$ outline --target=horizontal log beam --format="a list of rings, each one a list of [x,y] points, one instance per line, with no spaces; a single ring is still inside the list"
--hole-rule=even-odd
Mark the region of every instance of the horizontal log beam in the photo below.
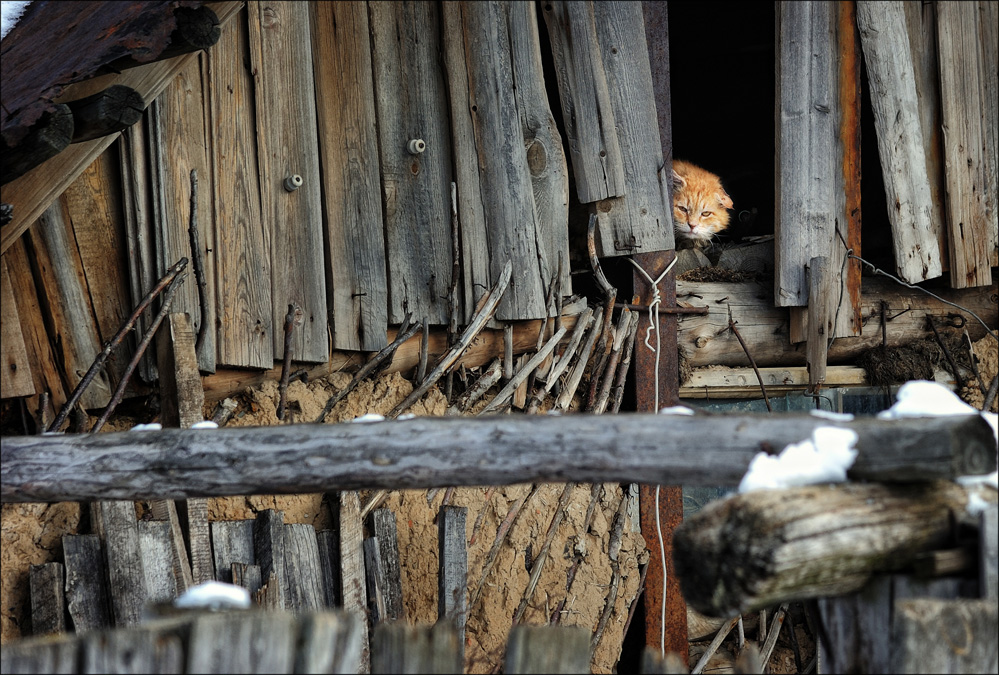
[[[846,426],[858,433],[858,456],[848,475],[852,478],[889,481],[926,480],[992,472],[997,465],[992,427],[978,415],[891,420],[865,419],[837,423],[807,415],[718,415],[674,416],[632,413],[615,415],[503,416],[480,418],[419,418],[371,423],[126,432],[91,435],[52,435],[5,438],[0,451],[1,502],[42,502],[120,499],[182,499],[213,496],[317,492],[371,488],[412,489],[448,485],[501,485],[534,481],[620,482],[677,485],[737,485],[755,454],[762,448],[777,449],[809,437],[816,426]]]
[[[683,594],[694,609],[709,616],[728,617],[781,603],[850,593],[862,587],[874,573],[898,571],[910,567],[919,553],[950,544],[957,522],[975,527],[978,519],[967,512],[973,489],[946,480],[926,483],[898,484],[859,483],[754,491],[711,503],[688,519],[673,533],[674,557]],[[977,498],[985,497],[995,501],[995,491],[981,490]]]
[[[72,142],[76,143],[91,140],[121,131],[137,122],[141,119],[145,106],[142,96],[134,88],[118,84],[85,98],[65,103],[72,112],[74,120]]]

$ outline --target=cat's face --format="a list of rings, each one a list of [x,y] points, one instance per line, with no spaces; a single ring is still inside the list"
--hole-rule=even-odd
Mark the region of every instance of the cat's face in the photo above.
[[[706,241],[727,227],[729,223],[728,209],[733,207],[732,200],[722,187],[720,180],[716,175],[687,162],[676,160],[673,164],[673,179],[674,183],[673,198],[674,224],[676,238]]]

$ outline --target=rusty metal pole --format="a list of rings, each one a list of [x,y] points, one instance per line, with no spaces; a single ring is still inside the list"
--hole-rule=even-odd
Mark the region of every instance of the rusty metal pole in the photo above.
[[[651,551],[644,595],[646,645],[668,652],[676,652],[689,669],[686,609],[672,561],[672,533],[683,520],[682,486],[658,486],[642,485],[639,490],[641,531]],[[634,353],[637,412],[647,412],[656,410],[656,382],[658,378],[658,404],[660,408],[678,404],[677,314],[660,312],[658,324],[661,350],[656,371],[656,354],[645,347],[645,338],[649,323],[647,318],[642,318]],[[669,54],[667,3],[644,1],[643,6],[647,38],[663,156],[666,162],[663,170],[669,173],[672,163],[672,140],[669,92]],[[675,250],[634,255],[634,260],[655,280],[675,258]],[[643,275],[635,269],[633,276],[633,303],[648,305],[653,298],[653,290]],[[659,285],[661,307],[676,307],[675,274],[671,271]],[[670,201],[666,213],[673,214]],[[665,555],[661,554],[659,535]]]

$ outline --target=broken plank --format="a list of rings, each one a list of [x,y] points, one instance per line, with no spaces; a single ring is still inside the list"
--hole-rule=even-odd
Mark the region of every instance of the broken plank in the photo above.
[[[267,509],[258,513],[253,525],[253,541],[255,562],[261,567],[261,578],[267,580],[268,592],[275,593],[276,609],[284,609],[289,599],[284,557],[286,545],[286,534],[282,510]],[[276,579],[278,585],[274,588],[270,579]]]
[[[395,513],[389,509],[375,509],[371,514],[371,528],[378,543],[384,578],[382,589],[385,609],[384,618],[387,622],[405,619],[400,570],[400,561]]]
[[[755,371],[749,367],[715,367],[694,368],[690,377],[680,385],[679,395],[681,399],[761,398],[761,392]],[[758,368],[768,395],[773,396],[808,389],[808,372],[806,367],[790,366],[786,367]],[[862,368],[851,366],[827,366],[825,387],[846,386],[869,386],[866,371]]]
[[[66,611],[64,589],[64,565],[58,562],[52,562],[39,565],[30,565],[29,581],[31,608],[31,635],[41,635],[66,632],[65,615]]]
[[[36,391],[32,377],[32,373],[21,328],[17,305],[14,296],[8,270],[7,257],[3,256],[0,260],[0,312],[2,312],[2,339],[0,339],[0,398],[7,398],[33,395]]]
[[[370,672],[369,634],[367,616],[366,579],[364,565],[363,542],[363,529],[360,514],[360,504],[358,492],[351,490],[339,492],[339,525],[342,604],[344,610],[362,617],[361,628],[361,649],[358,673]]]
[[[254,520],[240,520],[238,521],[215,521],[210,523],[213,548],[213,558],[219,581],[233,583],[230,570],[232,563],[256,564],[253,542]]]
[[[438,620],[454,627],[457,637],[460,663],[464,661],[464,646],[468,607],[468,566],[466,544],[466,529],[467,507],[442,506],[438,513],[438,544],[439,560],[438,585]]]
[[[296,304],[304,311],[304,321],[293,329],[292,352],[294,361],[325,362],[329,356],[327,329],[328,319],[323,226],[315,98],[308,3],[258,2],[248,2],[250,58],[254,82],[259,179],[262,217],[269,230],[273,305],[272,323],[275,328],[283,326],[287,305]],[[273,330],[274,358],[283,358],[285,337],[282,330]],[[293,176],[302,177],[301,185],[290,192],[284,185]]]
[[[258,593],[263,585],[261,575],[260,566],[247,564],[238,562],[233,562],[230,566],[231,582],[235,585],[240,586],[247,589],[251,597]]]
[[[316,532],[312,524],[285,524],[285,539],[284,554],[285,578],[288,590],[287,605],[289,609],[300,611],[319,611],[325,606],[324,591]]]
[[[66,578],[66,604],[75,632],[79,634],[92,630],[97,630],[110,627],[112,623],[111,616],[110,595],[107,585],[106,575],[94,571],[105,569],[105,560],[98,535],[64,535],[62,541],[64,554]]]
[[[378,157],[377,117],[374,96],[367,5],[360,3],[310,3],[318,133],[327,226],[326,239],[331,258],[328,262],[330,295],[329,308],[334,349],[376,351],[386,347],[387,312],[385,249]]]

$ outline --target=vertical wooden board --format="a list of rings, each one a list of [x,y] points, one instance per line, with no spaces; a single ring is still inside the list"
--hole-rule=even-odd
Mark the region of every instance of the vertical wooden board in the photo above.
[[[17,304],[13,294],[6,254],[0,260],[0,310],[2,314],[0,344],[0,398],[6,398],[33,395],[36,391],[32,376],[32,371],[21,328]]]
[[[53,203],[27,234],[34,248],[39,293],[45,300],[51,321],[49,339],[64,370],[62,374],[65,384],[70,390],[78,384],[102,348],[85,282],[81,260],[72,234],[69,216],[64,197]],[[110,401],[111,393],[106,368],[99,371],[79,400],[85,409],[104,407]]]
[[[994,634],[999,614],[995,601],[983,600],[920,598],[894,601],[890,641],[892,649],[889,672],[906,673],[957,673],[990,672],[999,670],[999,652]]]
[[[645,39],[644,16],[641,1],[625,2],[593,2],[596,28],[624,165],[626,195],[597,202],[595,208],[598,218],[597,239],[598,255],[607,257],[674,249],[674,237],[667,175],[663,172],[664,162],[647,45]]]
[[[509,4],[509,18],[514,76],[516,84],[514,92],[520,117],[533,191],[540,272],[543,285],[548,284],[558,274],[560,256],[562,261],[560,282],[563,296],[572,295],[568,253],[568,169],[562,141],[548,101],[542,64],[536,12],[533,3],[515,2]]]
[[[467,507],[442,506],[438,514],[438,543],[439,561],[438,584],[438,621],[445,622],[454,628],[457,635],[460,660],[464,662],[464,648],[468,606],[468,566],[466,542],[466,533]]]
[[[385,578],[384,599],[386,620],[391,621],[400,620],[405,618],[400,569],[400,561],[395,513],[389,509],[376,509],[371,514],[371,528],[378,543],[381,561]]]
[[[101,501],[91,503],[92,520],[104,547],[114,621],[117,628],[139,623],[146,598],[145,577],[134,504],[130,501]]]
[[[190,558],[193,584],[197,584],[216,579],[216,571],[213,564],[207,507],[207,498],[191,498],[182,503],[186,513],[188,546]]]
[[[188,428],[194,424],[203,421],[204,392],[201,383],[195,350],[195,334],[188,313],[170,312],[164,322],[164,329],[157,332],[158,369],[160,374],[161,424],[173,428]]]
[[[327,609],[339,605],[340,590],[339,545],[337,532],[333,530],[324,530],[317,533],[317,541],[320,565],[323,579],[324,605]]]
[[[920,123],[914,69],[901,2],[871,2],[863,0],[857,4],[857,17],[868,76],[881,165],[888,205],[888,216],[891,223],[896,269],[901,278],[912,283],[939,276],[942,272],[941,257],[937,237],[933,230],[930,180],[927,171],[924,139]]]
[[[196,619],[192,627],[187,656],[186,673],[290,673],[294,664],[296,633],[295,618],[289,614],[264,612],[252,612],[239,616],[228,614],[203,614]]]
[[[990,260],[991,266],[999,266],[999,0],[980,0],[978,25],[980,30],[980,42],[981,54],[979,62],[982,69],[982,99],[985,111],[983,121],[986,152],[983,159],[985,173],[986,203],[991,215],[991,233]]]
[[[218,326],[217,365],[270,369],[274,363],[271,294],[270,244],[267,230],[262,223],[253,118],[252,81],[246,67],[246,14],[242,12],[224,26],[220,40],[208,53],[208,91],[210,102],[210,122],[208,126],[215,180],[213,209],[216,231],[215,251],[216,307]]]
[[[88,535],[63,535],[62,540],[64,554],[66,578],[65,596],[67,609],[73,624],[74,631],[79,634],[87,631],[107,628],[111,626],[111,617],[110,598],[105,575],[94,571],[105,569],[105,561],[99,537],[93,534]]]
[[[513,276],[494,316],[498,320],[541,318],[547,311],[544,300],[548,279],[543,279],[539,261],[539,231],[533,197],[533,189],[514,88],[510,9],[507,3],[454,2],[444,4],[444,48],[451,107],[452,128],[465,274],[465,313],[470,316],[482,295],[496,282],[507,262],[513,263]]]
[[[299,305],[304,313],[304,322],[293,330],[292,345],[294,361],[326,362],[329,357],[327,330],[327,298],[325,272],[316,114],[308,2],[248,2],[250,53],[254,76],[260,185],[261,210],[271,243],[273,326],[282,327],[289,303]],[[273,341],[275,358],[284,358],[284,335],[282,330],[274,330]],[[295,174],[303,178],[302,186],[293,191],[285,190],[284,181]]]
[[[830,256],[835,235],[836,189],[841,186],[842,172],[837,134],[840,121],[836,64],[837,45],[836,40],[837,11],[835,4],[780,2],[778,8],[777,145],[777,167],[775,241],[775,301],[777,306],[806,306],[808,299],[808,286],[804,267],[813,256]]]
[[[999,598],[999,507],[993,504],[982,511],[979,516],[979,589],[979,596],[994,602]]]
[[[285,524],[285,549],[284,554],[285,572],[289,593],[288,604],[289,608],[300,611],[320,611],[325,605],[324,592],[316,531],[312,524]]]
[[[239,521],[215,521],[210,523],[214,563],[218,580],[227,583],[232,583],[231,564],[237,562],[251,565],[256,563],[253,545],[253,520],[241,520]]]
[[[32,635],[41,635],[66,632],[65,616],[64,567],[62,563],[52,562],[40,565],[30,565],[29,579],[31,606],[31,623]]]
[[[385,601],[386,578],[380,555],[379,544],[377,537],[369,537],[364,539],[363,546],[366,587],[368,602],[368,610],[371,624],[376,625],[387,620]]]
[[[255,560],[261,569],[261,577],[265,584],[274,576],[277,582],[277,609],[285,609],[288,598],[288,585],[285,569],[284,557],[286,546],[285,527],[283,521],[283,512],[275,509],[268,509],[259,513],[254,521],[253,528],[253,543]],[[271,588],[269,592],[273,593],[275,589]]]
[[[362,620],[361,641],[362,645],[358,673],[370,672],[370,659],[368,625],[366,612],[367,604],[363,550],[363,528],[360,516],[360,505],[359,496],[356,491],[344,491],[340,493],[339,524],[341,586],[343,609],[359,616]]]
[[[213,205],[214,179],[207,136],[206,101],[202,58],[192,60],[150,106],[147,110],[150,132],[148,151],[154,178],[152,188],[153,222],[157,247],[155,254],[155,274],[157,278],[183,256],[192,261],[187,270],[189,278],[175,295],[172,311],[189,313],[196,334],[205,323],[206,331],[198,357],[199,369],[214,373],[216,362],[216,290],[215,261],[220,252],[216,250]],[[191,170],[197,172],[197,224],[199,235],[199,245],[205,268],[206,317],[202,317],[202,305],[194,272],[189,228],[191,212]],[[222,174],[229,173],[230,165],[223,164]]]
[[[0,671],[9,675],[42,673],[59,674],[74,674],[79,672],[78,653],[80,641],[70,638],[64,638],[45,644],[39,644],[34,641],[20,640],[7,643],[0,652]]]
[[[362,617],[342,612],[318,612],[306,615],[301,621],[300,646],[297,653],[294,673],[354,673],[358,672],[361,649]]]
[[[457,634],[453,626],[439,622],[431,626],[416,626],[399,623],[381,623],[375,627],[372,637],[372,671],[378,673],[463,673],[463,663],[459,652]]]
[[[377,110],[387,261],[390,270],[388,320],[394,324],[401,324],[407,312],[434,325],[448,324],[448,292],[452,274],[450,185],[453,178],[447,91],[438,54],[440,42],[440,4],[424,2],[373,2],[368,4],[371,32],[374,91]],[[410,152],[408,143],[421,139],[426,144],[423,152]]]
[[[543,2],[544,16],[551,44],[563,117],[578,199],[583,204],[626,194],[624,167],[608,86],[597,36],[592,2]]]
[[[378,159],[378,147],[367,8],[364,2],[310,4],[319,142],[323,181],[324,210],[327,221],[326,239],[329,256],[327,263],[329,307],[334,349],[376,351],[387,345],[387,280]]]
[[[988,185],[986,154],[992,154],[992,149],[984,147],[987,139],[983,97],[983,69],[980,65],[981,51],[977,40],[967,38],[979,36],[977,3],[941,3],[936,5],[944,150],[946,206],[951,286],[957,288],[992,285],[991,273],[994,221],[998,214],[994,206],[995,183]]]
[[[506,653],[504,672],[513,674],[542,673],[577,673],[590,672],[590,632],[584,627],[518,625],[511,631]]]
[[[139,549],[141,554],[147,602],[159,602],[173,600],[178,594],[178,582],[174,575],[173,559],[174,555],[171,543],[170,523],[165,521],[139,521],[138,526]]]
[[[818,608],[826,634],[819,644],[820,656],[824,672],[837,673],[844,672],[890,673],[890,656],[891,642],[885,637],[885,631],[890,631],[892,623],[892,578],[888,575],[881,575],[872,578],[860,591],[843,596],[818,599]]]

